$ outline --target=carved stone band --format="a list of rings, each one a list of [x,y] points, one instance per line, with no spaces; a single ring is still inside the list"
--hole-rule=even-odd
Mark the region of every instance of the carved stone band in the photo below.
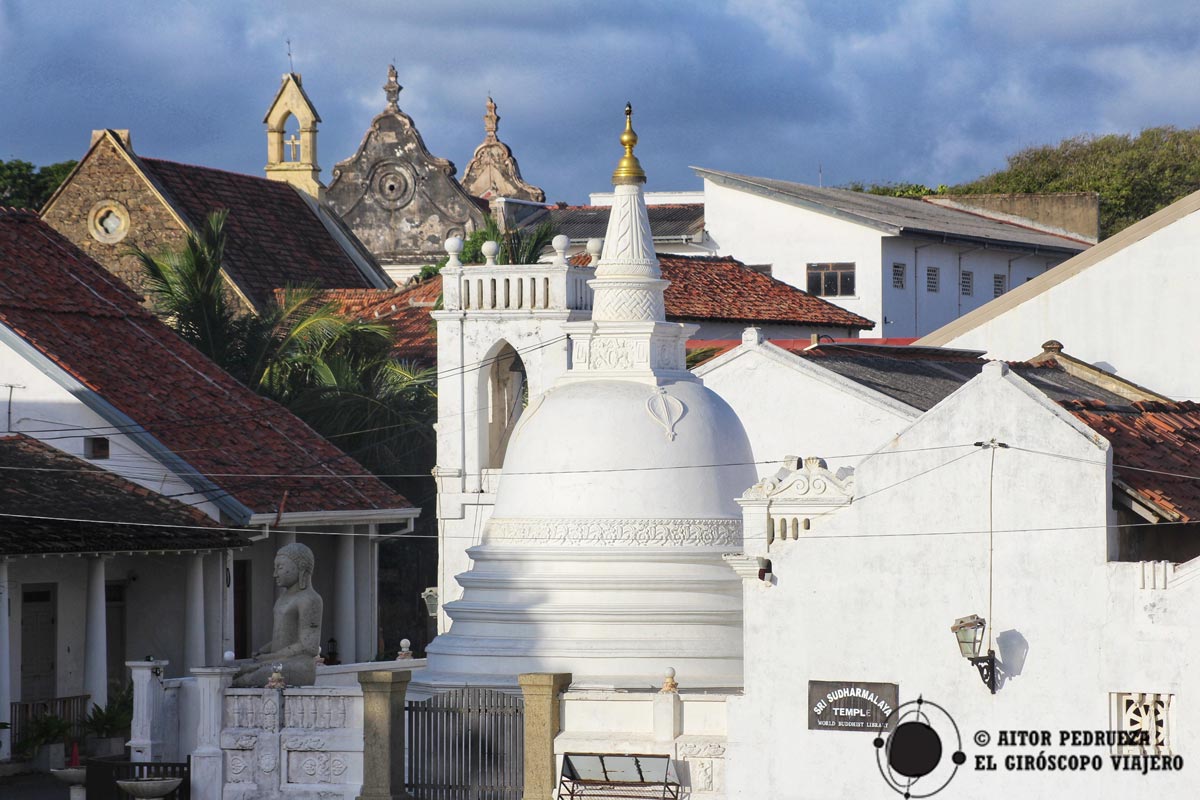
[[[484,538],[488,542],[510,542],[526,544],[579,544],[609,546],[668,546],[681,545],[704,546],[740,546],[742,542],[742,522],[738,519],[598,519],[494,518],[488,522]]]

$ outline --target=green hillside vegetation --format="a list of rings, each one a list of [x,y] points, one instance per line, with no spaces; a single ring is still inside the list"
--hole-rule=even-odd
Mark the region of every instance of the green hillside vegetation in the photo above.
[[[1101,237],[1109,236],[1200,188],[1200,127],[1183,129],[1165,126],[1145,129],[1139,134],[1082,135],[1063,140],[1060,144],[1030,147],[1008,157],[1006,168],[967,183],[931,188],[916,184],[852,184],[846,188],[887,196],[916,197],[927,195],[1075,192],[1097,192],[1100,196]]]

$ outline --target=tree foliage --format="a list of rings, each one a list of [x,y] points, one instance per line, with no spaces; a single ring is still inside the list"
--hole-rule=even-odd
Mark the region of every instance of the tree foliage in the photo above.
[[[78,162],[67,161],[40,167],[21,160],[0,161],[0,206],[33,209],[40,209]]]
[[[465,237],[463,241],[463,249],[459,257],[462,264],[483,264],[486,260],[481,247],[488,241],[495,241],[501,246],[496,258],[497,264],[529,264],[536,263],[545,249],[551,244],[554,234],[549,222],[545,222],[533,229],[511,229],[503,232],[493,217],[488,216],[484,226]],[[449,259],[445,257],[435,264],[423,267],[418,277],[423,280],[438,274]]]
[[[968,183],[953,187],[952,193],[1097,192],[1100,197],[1101,235],[1109,236],[1200,188],[1200,128],[1182,129],[1166,126],[1145,129],[1139,134],[1082,135],[1064,140],[1057,145],[1027,148],[1009,157],[1007,168]]]
[[[432,368],[418,368],[394,357],[392,336],[387,326],[351,318],[314,287],[294,287],[279,292],[273,305],[258,316],[237,313],[221,271],[225,242],[225,211],[211,213],[200,230],[189,234],[182,248],[155,256],[135,247],[132,252],[140,260],[146,288],[155,310],[179,335],[253,390],[280,402],[375,472],[389,474],[426,470],[432,462],[432,424],[436,416],[435,374]]]

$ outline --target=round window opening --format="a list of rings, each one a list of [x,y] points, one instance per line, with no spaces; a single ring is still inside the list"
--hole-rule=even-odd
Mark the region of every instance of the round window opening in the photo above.
[[[129,215],[127,210],[121,203],[114,201],[103,201],[94,205],[89,214],[88,223],[89,234],[99,242],[107,244],[114,244],[124,239],[129,230]]]

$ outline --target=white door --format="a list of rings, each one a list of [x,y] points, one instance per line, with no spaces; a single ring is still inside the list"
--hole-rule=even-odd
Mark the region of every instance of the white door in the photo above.
[[[53,586],[27,586],[22,589],[21,702],[55,698],[56,694],[56,635],[55,590]]]

